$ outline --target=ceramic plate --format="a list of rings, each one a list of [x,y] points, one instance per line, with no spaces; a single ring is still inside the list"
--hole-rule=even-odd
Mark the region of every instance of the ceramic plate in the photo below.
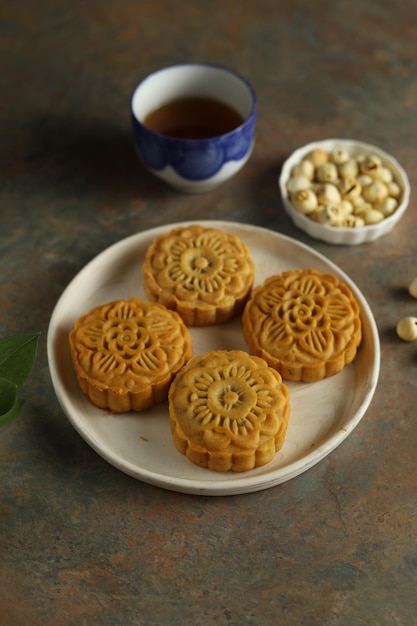
[[[48,357],[52,381],[58,399],[67,417],[78,432],[94,450],[116,468],[144,482],[178,492],[209,495],[227,495],[247,493],[272,487],[299,475],[320,461],[340,444],[352,431],[363,416],[374,394],[379,373],[380,351],[377,328],[371,311],[364,297],[349,277],[330,261],[310,248],[286,236],[253,225],[203,220],[202,225],[212,226],[237,235],[248,245],[256,267],[255,284],[259,284],[268,276],[285,270],[307,267],[333,273],[350,286],[360,304],[363,326],[363,341],[354,362],[336,376],[314,383],[288,383],[291,396],[291,415],[285,444],[268,465],[245,473],[219,473],[195,466],[175,449],[170,433],[167,403],[144,413],[111,415],[91,405],[80,391],[70,357],[68,335],[76,319],[93,307],[113,300],[145,296],[142,286],[142,264],[146,250],[156,236],[181,224],[173,224],[139,233],[122,240],[100,254],[81,270],[64,291],[53,312],[48,331]],[[194,353],[199,354],[214,349],[247,349],[241,331],[240,318],[224,325],[191,329]]]

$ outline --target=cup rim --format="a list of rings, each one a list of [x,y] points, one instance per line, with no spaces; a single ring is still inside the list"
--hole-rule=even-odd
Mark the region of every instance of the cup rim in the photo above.
[[[245,126],[249,125],[256,115],[257,107],[257,99],[255,90],[249,81],[239,73],[227,66],[209,62],[179,62],[155,70],[146,75],[133,89],[130,99],[130,108],[132,119],[142,128],[166,141],[175,142],[188,143],[196,146],[200,143],[205,144],[226,137],[230,137],[234,134],[242,131]],[[232,75],[245,85],[251,97],[252,102],[250,111],[241,124],[233,129],[225,133],[206,138],[181,138],[169,136],[154,130],[145,125],[137,116],[134,110],[133,103],[137,92],[144,82],[161,72],[182,67],[201,67],[212,68]]]

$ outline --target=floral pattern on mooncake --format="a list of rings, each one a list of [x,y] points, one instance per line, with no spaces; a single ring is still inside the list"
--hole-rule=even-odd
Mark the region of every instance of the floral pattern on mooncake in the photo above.
[[[169,393],[169,409],[172,433],[177,450],[186,455],[189,460],[197,465],[217,471],[246,471],[270,462],[284,443],[290,410],[288,389],[283,383],[280,375],[263,360],[238,350],[218,350],[193,358],[176,376]]]
[[[338,373],[354,359],[362,337],[359,305],[348,287],[332,274],[323,274],[311,269],[287,271],[267,279],[264,284],[254,289],[250,300],[247,304],[242,317],[244,338],[251,352],[263,358],[282,375],[285,380],[312,382]]]
[[[71,353],[78,381],[82,390],[94,405],[115,412],[123,412],[131,410],[141,411],[166,400],[169,386],[175,373],[181,368],[191,355],[191,340],[188,329],[177,314],[156,303],[150,303],[137,299],[116,301],[96,307],[76,321],[75,326],[70,335]]]
[[[149,299],[157,301],[178,312],[188,326],[204,326],[225,322],[241,312],[252,287],[254,275],[254,265],[247,247],[235,235],[218,230],[197,225],[178,227],[167,233],[157,237],[149,248],[145,257],[143,272],[144,289]]]

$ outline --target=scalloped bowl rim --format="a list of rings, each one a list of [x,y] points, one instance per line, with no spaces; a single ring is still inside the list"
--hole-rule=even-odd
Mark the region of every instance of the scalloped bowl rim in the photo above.
[[[319,141],[311,142],[297,149],[287,158],[282,167],[278,182],[285,211],[299,228],[314,238],[322,240],[328,243],[354,245],[373,241],[389,233],[399,221],[408,207],[410,196],[410,185],[407,173],[397,159],[377,146],[360,141],[344,139],[332,138]],[[353,154],[365,151],[379,156],[384,164],[389,164],[395,175],[396,179],[402,190],[402,200],[394,213],[377,224],[364,226],[359,228],[337,227],[320,224],[300,213],[293,207],[289,200],[286,186],[292,167],[298,163],[313,149],[320,148],[328,152],[338,147],[342,147]]]

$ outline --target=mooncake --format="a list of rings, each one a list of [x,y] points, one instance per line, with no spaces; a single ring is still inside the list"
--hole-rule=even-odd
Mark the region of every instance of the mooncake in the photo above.
[[[71,355],[77,379],[82,391],[93,405],[117,413],[131,411],[142,411],[167,400],[168,390],[174,376],[192,355],[192,343],[189,331],[178,314],[157,303],[151,303],[138,299],[114,301],[94,308],[77,320],[69,336]]]
[[[261,285],[254,289],[242,315],[243,334],[250,353],[265,359],[269,365],[277,370],[286,381],[295,381],[314,382],[337,374],[354,359],[362,338],[362,331],[359,305],[350,288],[332,274],[324,274],[312,269],[290,270],[270,277]]]
[[[219,472],[233,471],[244,472],[269,463],[284,444],[290,412],[289,391],[278,372],[268,366],[264,360],[240,350],[216,350],[192,358],[175,377],[169,392],[169,411],[171,431],[176,449],[196,465]]]
[[[254,265],[248,248],[237,236],[214,228],[197,225],[177,227],[157,237],[149,247],[145,256],[143,271],[143,284],[146,295],[152,301],[157,301],[180,314],[187,326],[206,326],[226,322],[241,313],[250,293],[254,278]]]

